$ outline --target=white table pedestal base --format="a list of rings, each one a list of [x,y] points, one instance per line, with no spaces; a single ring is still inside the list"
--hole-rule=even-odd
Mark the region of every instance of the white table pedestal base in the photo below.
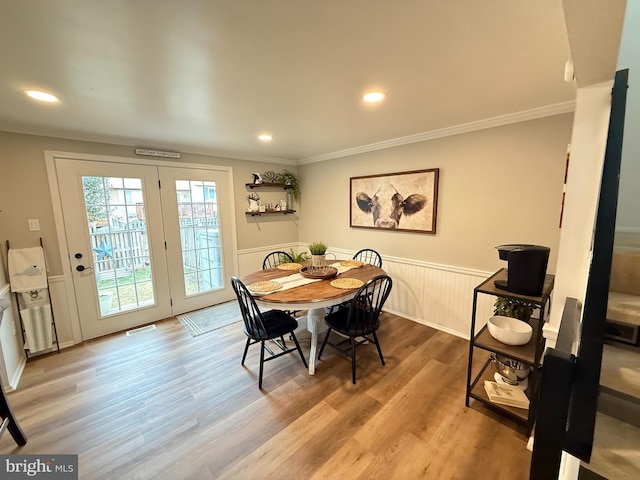
[[[300,325],[304,325],[306,320],[306,328],[311,334],[310,350],[308,362],[310,375],[315,375],[315,368],[317,357],[318,343],[320,334],[326,331],[326,325],[324,322],[325,312],[324,308],[315,308],[313,309],[309,309],[306,316],[298,317],[297,319]]]

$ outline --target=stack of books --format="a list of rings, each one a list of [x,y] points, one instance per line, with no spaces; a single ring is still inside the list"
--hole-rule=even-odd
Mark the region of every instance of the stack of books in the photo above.
[[[521,388],[505,384],[501,384],[490,381],[484,381],[484,388],[491,402],[495,403],[519,408],[528,409],[529,407],[529,399]]]

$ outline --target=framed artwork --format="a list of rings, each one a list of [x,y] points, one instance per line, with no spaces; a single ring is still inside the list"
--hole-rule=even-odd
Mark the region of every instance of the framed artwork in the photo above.
[[[432,234],[436,234],[436,221],[439,169],[422,170],[355,177],[350,177],[350,227],[355,228],[380,229]]]

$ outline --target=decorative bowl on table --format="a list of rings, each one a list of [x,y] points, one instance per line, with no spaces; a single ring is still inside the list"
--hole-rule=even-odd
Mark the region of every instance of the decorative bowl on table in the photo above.
[[[313,279],[326,279],[334,277],[337,275],[338,271],[335,267],[332,267],[328,265],[319,267],[315,267],[310,265],[311,266],[304,267],[300,270],[300,274],[306,278]]]
[[[488,319],[487,326],[489,332],[493,338],[507,345],[523,345],[529,342],[532,336],[533,330],[529,324],[521,320],[515,318],[503,316],[493,316]]]

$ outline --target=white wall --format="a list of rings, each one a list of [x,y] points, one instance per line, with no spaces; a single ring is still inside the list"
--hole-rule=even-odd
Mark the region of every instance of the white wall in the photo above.
[[[545,327],[545,335],[550,341],[547,346],[553,346],[556,338],[566,297],[574,297],[583,303],[589,271],[591,246],[608,129],[612,81],[579,89],[575,114],[565,200],[565,209],[555,281],[554,298],[549,322]]]

